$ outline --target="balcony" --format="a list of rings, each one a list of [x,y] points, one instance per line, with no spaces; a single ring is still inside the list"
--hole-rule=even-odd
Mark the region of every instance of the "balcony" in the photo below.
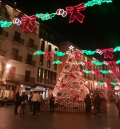
[[[36,61],[31,61],[26,59],[26,64],[34,66],[36,66]]]
[[[34,83],[35,82],[35,78],[23,76],[24,75],[19,75],[11,73],[9,73],[7,79],[9,81],[16,81],[23,82]]]
[[[27,45],[28,48],[35,50],[37,50],[37,45],[33,45],[35,44],[29,42]]]
[[[6,52],[6,51],[0,49],[0,56],[4,56],[5,58]]]
[[[8,38],[9,33],[1,29],[0,31],[0,35],[4,37]]]
[[[12,54],[11,59],[21,62],[22,62],[22,57],[21,56],[13,55]]]
[[[14,36],[14,39],[12,39],[16,42],[18,43],[16,44],[23,45],[24,45],[24,39],[22,39],[19,37]]]
[[[10,20],[8,12],[4,12],[0,10],[0,20],[7,20],[5,19]]]

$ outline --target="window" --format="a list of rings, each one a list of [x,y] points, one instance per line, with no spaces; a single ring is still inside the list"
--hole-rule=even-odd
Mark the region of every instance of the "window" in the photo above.
[[[53,84],[56,84],[56,75],[57,75],[54,71],[54,80]]]
[[[44,66],[43,65],[44,55],[40,55],[40,65]],[[45,42],[43,40],[41,43],[41,51],[45,52],[44,51]]]
[[[14,39],[15,41],[20,42],[21,33],[20,33],[16,31],[15,32]]]
[[[32,64],[32,55],[31,54],[27,54],[27,64]]]
[[[30,47],[34,47],[34,40],[30,38],[29,39],[29,43]]]
[[[50,64],[51,64],[50,60],[47,60],[47,68],[50,68]],[[51,45],[49,45],[48,48],[48,52],[51,52]]]
[[[25,80],[26,82],[30,82],[31,71],[27,71],[26,69],[25,74]]]
[[[42,68],[38,68],[38,73],[37,80],[38,82],[42,82],[43,74],[43,69]]]
[[[18,54],[19,50],[14,48],[12,48],[12,59],[17,60],[18,58]]]
[[[57,54],[54,54],[54,59],[57,59]],[[56,49],[55,47],[55,51],[58,51],[57,47]]]
[[[54,64],[54,70],[57,70],[57,64]],[[54,61],[56,61],[55,59]]]
[[[45,74],[46,79],[45,82],[48,83],[49,72],[50,71],[46,70],[46,76]]]

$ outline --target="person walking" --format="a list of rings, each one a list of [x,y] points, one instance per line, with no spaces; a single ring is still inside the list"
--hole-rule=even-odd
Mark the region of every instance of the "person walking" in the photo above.
[[[25,96],[25,92],[23,92],[21,98],[21,105],[20,114],[21,116],[21,111],[24,116],[25,112],[24,112],[27,101]]]
[[[19,92],[17,92],[15,102],[15,114],[18,114],[17,110],[19,105],[20,105],[21,101],[21,97],[19,96]]]
[[[50,113],[51,111],[54,112],[54,103],[55,97],[54,99],[53,94],[51,94],[50,101],[49,106],[50,104]]]
[[[34,94],[31,100],[32,100],[33,106],[33,114],[31,115],[35,115],[37,107],[37,103],[39,99],[38,96],[37,91],[34,91]]]
[[[96,96],[94,101],[95,107],[97,111],[97,115],[101,115],[101,105],[102,99],[98,93],[97,96]]]
[[[90,114],[91,112],[91,99],[89,95],[90,94],[87,94],[85,100],[84,100],[86,107],[86,114]]]
[[[40,109],[42,97],[40,94],[40,91],[38,91],[38,96],[37,109],[37,114],[41,113],[40,112]]]
[[[32,100],[31,100],[33,96],[31,91],[30,93],[29,103],[30,107],[30,113],[28,114],[33,114],[33,105]]]
[[[118,111],[118,116],[120,116],[120,99],[118,99],[120,98],[116,99],[116,105],[118,109],[119,113]]]

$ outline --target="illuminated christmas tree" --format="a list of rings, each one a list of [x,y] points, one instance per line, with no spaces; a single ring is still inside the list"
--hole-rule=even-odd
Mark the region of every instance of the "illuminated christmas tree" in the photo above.
[[[89,94],[89,91],[86,85],[85,86],[85,82],[82,74],[80,71],[79,66],[75,58],[75,55],[74,54],[70,54],[68,57],[68,58],[65,64],[64,65],[63,69],[61,73],[58,81],[56,85],[55,86],[53,93],[53,94],[55,98],[55,104],[59,104],[64,106],[73,107],[77,107],[79,103],[79,101],[84,99],[86,96],[86,94]]]

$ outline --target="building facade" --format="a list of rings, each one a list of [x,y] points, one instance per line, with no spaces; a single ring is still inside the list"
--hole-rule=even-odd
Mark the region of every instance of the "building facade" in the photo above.
[[[38,50],[49,51],[59,50],[58,47],[51,42],[47,40],[45,40],[43,36],[44,31],[43,28],[41,33],[39,33],[39,31],[40,25],[39,21],[37,21],[33,24],[35,25],[34,31],[31,33],[29,30],[22,32],[22,29],[23,25],[17,26],[16,24],[12,24],[10,27],[2,28],[0,26],[0,69],[1,73],[0,79],[1,77],[0,84],[0,97],[7,97],[10,99],[14,99],[15,97],[16,92],[20,91],[20,93],[24,91],[28,91],[32,88],[38,87],[37,88],[41,89],[41,90],[43,94],[43,98],[47,97],[51,94],[51,90],[53,89],[56,82],[57,76],[57,69],[58,71],[57,65],[53,65],[51,61],[46,61],[46,57],[44,55],[40,56],[41,55],[33,56],[33,53]],[[25,13],[16,8],[15,4],[13,4],[6,2],[0,2],[0,20],[5,21],[13,21],[14,18],[28,17]],[[53,56],[54,60],[58,60],[58,56]],[[12,66],[9,68],[5,66],[10,65]],[[39,34],[41,35],[41,38],[39,38]],[[49,37],[51,38],[49,39],[53,38],[55,37]]]
[[[32,88],[37,88],[41,90],[43,95],[43,99],[49,97],[52,92],[58,78],[63,68],[63,65],[52,64],[52,61],[48,60],[46,60],[46,56],[44,55],[33,55],[34,52],[40,50],[45,52],[46,51],[50,52],[55,51],[60,51],[64,52],[69,51],[69,47],[72,45],[74,48],[74,50],[82,50],[70,42],[68,41],[63,42],[59,43],[60,41],[63,37],[57,33],[50,29],[50,28],[39,22],[38,18],[37,21],[34,23],[35,27],[34,31],[32,33],[28,30],[22,33],[22,29],[23,25],[17,26],[16,24],[12,24],[10,27],[2,28],[0,26],[0,97],[7,97],[10,99],[14,99],[15,97],[16,92],[20,92],[21,93],[24,91],[28,92]],[[105,98],[109,98],[107,97],[113,92],[112,88],[107,87],[99,85],[98,82],[119,82],[119,78],[112,74],[107,74],[105,75],[101,74],[100,77],[96,77],[93,73],[88,74],[84,73],[84,77],[91,93],[92,94],[93,94],[98,91],[103,93]],[[14,18],[29,17],[23,12],[21,12],[18,8],[17,10],[16,4],[13,4],[5,2],[6,3],[0,1],[0,20],[3,21],[13,21]],[[105,65],[101,66],[97,66],[93,64],[93,69],[96,70],[108,70],[110,67]],[[84,54],[82,56],[82,61],[98,61],[94,58],[89,57]],[[59,60],[62,61],[66,61],[67,57],[67,55],[63,56],[65,57],[60,57],[56,55],[53,56],[53,61]],[[86,69],[86,67],[81,65],[80,66],[80,70]],[[12,67],[7,67],[9,65]]]

